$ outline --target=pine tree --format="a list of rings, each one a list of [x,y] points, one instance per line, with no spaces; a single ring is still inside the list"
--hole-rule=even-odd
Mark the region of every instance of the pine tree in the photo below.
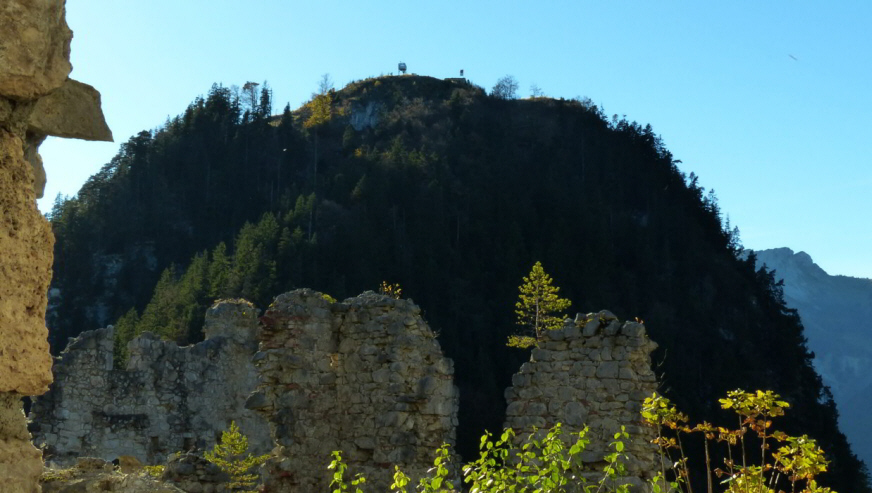
[[[209,276],[210,282],[209,297],[213,300],[226,296],[229,280],[231,266],[231,262],[226,253],[226,243],[220,242],[213,251],[212,258],[209,268]]]
[[[135,337],[136,327],[139,322],[139,315],[135,308],[131,308],[126,314],[119,318],[115,325],[113,362],[116,368],[119,369],[125,367],[129,357],[127,350],[127,343]]]
[[[258,475],[250,473],[251,469],[260,465],[269,460],[269,455],[254,456],[248,452],[248,439],[239,429],[234,420],[232,421],[229,430],[223,432],[219,443],[214,446],[213,451],[204,453],[204,458],[210,462],[216,465],[230,476],[229,486],[231,491],[235,491],[247,493],[254,493]]]
[[[523,277],[523,283],[519,288],[520,293],[515,312],[517,317],[516,323],[527,329],[534,336],[524,335],[514,335],[509,337],[508,346],[525,348],[535,345],[541,337],[544,330],[558,329],[562,326],[565,315],[554,315],[566,309],[571,305],[571,301],[557,296],[560,288],[552,285],[553,280],[543,269],[541,262],[537,261],[528,276]]]
[[[191,344],[202,340],[203,313],[212,300],[208,300],[208,293],[210,289],[209,274],[209,263],[208,252],[204,251],[194,257],[179,281],[179,296],[175,310],[179,332],[176,339],[180,344]]]
[[[144,332],[151,332],[167,340],[175,340],[182,332],[181,328],[176,324],[177,320],[174,316],[174,308],[179,298],[179,282],[177,278],[175,265],[171,264],[168,268],[164,270],[155,288],[152,298],[144,310],[136,329],[134,337],[140,335]]]

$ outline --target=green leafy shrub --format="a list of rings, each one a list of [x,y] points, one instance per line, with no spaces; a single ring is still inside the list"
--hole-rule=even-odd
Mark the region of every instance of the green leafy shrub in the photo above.
[[[471,493],[500,492],[572,493],[576,492],[591,493],[605,491],[621,493],[629,493],[629,486],[619,480],[625,473],[624,462],[624,441],[630,437],[623,427],[613,437],[599,481],[591,483],[581,472],[592,472],[585,469],[580,456],[589,442],[587,427],[576,433],[565,432],[559,423],[549,430],[539,430],[519,440],[512,429],[506,429],[496,441],[488,431],[481,439],[479,458],[462,467],[463,479]],[[398,467],[394,466],[393,482],[390,487],[393,493],[451,493],[459,490],[459,481],[453,481],[450,448],[446,443],[437,450],[432,469],[413,486],[411,478]],[[345,477],[348,467],[342,460],[340,452],[333,452],[333,460],[328,468],[334,471],[331,486],[331,493],[353,492],[362,493],[361,485],[365,484],[366,478],[357,473],[349,483]]]
[[[672,490],[692,492],[689,470],[681,439],[681,434],[700,433],[704,436],[707,488],[709,493],[714,491],[712,474],[716,475],[729,493],[775,493],[788,484],[791,492],[814,493],[835,493],[829,488],[818,486],[815,477],[827,470],[828,462],[814,440],[805,435],[794,437],[771,429],[773,417],[783,416],[789,404],[772,391],[746,392],[740,389],[728,393],[727,398],[719,400],[722,409],[733,410],[738,416],[738,429],[717,427],[705,422],[690,428],[687,416],[680,412],[667,398],[655,394],[645,400],[642,411],[643,421],[657,428],[655,443],[659,446],[661,471],[657,477],[662,480],[668,475],[666,464],[670,464],[674,480],[668,484]],[[713,441],[725,443],[727,456],[723,460],[724,468],[713,467],[709,444]],[[750,432],[759,441],[760,465],[752,464],[746,446],[746,435]],[[662,434],[665,428],[671,430],[674,436],[668,437]],[[773,443],[779,444],[772,453]]]
[[[402,295],[402,289],[399,283],[390,284],[386,281],[382,281],[379,290],[380,293],[395,299],[400,299]]]
[[[340,493],[350,491],[350,487],[354,487],[354,493],[362,493],[360,485],[365,483],[366,479],[359,473],[355,475],[350,484],[346,482],[345,477],[347,466],[342,459],[341,452],[337,451],[332,452],[333,459],[327,469],[333,470],[333,478],[330,485],[332,489],[332,493]]]
[[[660,470],[647,486],[652,493],[681,492],[692,493],[688,460],[684,453],[681,435],[701,433],[704,437],[708,493],[714,493],[713,474],[723,479],[719,491],[726,493],[782,493],[787,485],[792,493],[836,493],[829,488],[818,486],[815,477],[826,470],[828,462],[814,440],[807,436],[793,437],[771,429],[771,418],[783,415],[788,403],[771,391],[746,392],[736,389],[720,400],[722,409],[733,409],[739,415],[739,427],[735,430],[703,423],[694,427],[687,426],[688,417],[682,413],[666,398],[655,394],[645,400],[641,414],[644,422],[657,428],[657,436],[653,441],[660,449]],[[463,479],[471,493],[514,492],[557,493],[629,493],[629,485],[620,478],[625,475],[625,443],[630,438],[624,427],[614,434],[597,481],[590,480],[591,472],[581,460],[581,454],[589,443],[587,427],[576,433],[565,432],[560,423],[548,430],[537,430],[519,438],[512,429],[506,429],[496,440],[488,431],[481,437],[478,458],[462,467]],[[452,479],[451,454],[447,444],[437,450],[433,466],[417,485],[398,466],[394,466],[393,482],[390,487],[393,493],[452,493],[459,490],[460,483]],[[361,493],[367,479],[358,473],[348,484],[345,477],[347,468],[339,452],[333,452],[331,491]],[[727,455],[723,460],[725,469],[712,468],[710,441],[725,442]],[[760,465],[751,464],[745,448],[746,436],[750,431],[760,443]],[[771,453],[774,443],[779,444]]]

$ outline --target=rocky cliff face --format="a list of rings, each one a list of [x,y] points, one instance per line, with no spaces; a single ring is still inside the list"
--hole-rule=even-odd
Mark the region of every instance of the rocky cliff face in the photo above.
[[[804,325],[809,347],[815,354],[814,366],[831,389],[840,412],[840,427],[851,443],[855,453],[868,465],[872,464],[872,446],[865,436],[872,427],[872,414],[868,411],[872,405],[872,374],[868,370],[872,365],[872,279],[828,275],[804,252],[795,253],[789,248],[756,251],[758,265],[774,269],[776,278],[784,279],[784,298],[789,307],[797,309]]]
[[[257,384],[257,373],[250,360],[256,349],[257,310],[245,301],[222,301],[207,310],[205,324],[206,340],[193,346],[181,347],[147,333],[128,343],[130,359],[125,368],[113,368],[113,328],[85,332],[71,342],[55,363],[55,380],[49,392],[35,400],[30,419],[35,442],[46,449],[46,460],[61,465],[74,464],[78,457],[86,456],[112,460],[120,456],[132,456],[144,463],[164,463],[169,454],[194,448],[210,449],[233,419],[249,439],[250,450],[259,455],[273,448],[266,420],[244,407],[245,400]]]
[[[51,275],[53,237],[47,223],[36,208],[35,198],[41,197],[45,176],[37,148],[47,135],[106,140],[112,140],[100,111],[99,94],[89,86],[67,79],[70,72],[69,52],[72,33],[65,21],[65,4],[63,0],[9,0],[0,4],[0,99],[0,253],[0,351],[0,481],[4,492],[39,492],[37,480],[42,468],[41,453],[30,444],[21,404],[21,396],[39,394],[45,391],[52,378],[45,325],[46,294]],[[75,112],[88,114],[87,118],[81,120],[70,113],[73,106]]]

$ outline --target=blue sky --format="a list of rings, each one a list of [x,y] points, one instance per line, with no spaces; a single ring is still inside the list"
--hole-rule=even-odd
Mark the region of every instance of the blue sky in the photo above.
[[[488,89],[504,74],[516,76],[525,98],[534,82],[550,97],[589,97],[607,112],[652,125],[687,173],[696,172],[703,187],[715,189],[723,211],[740,230],[744,246],[757,249],[785,246],[807,252],[829,273],[872,278],[872,232],[866,219],[872,209],[872,136],[869,124],[872,107],[872,2],[750,1],[708,2],[672,1],[406,2],[161,0],[67,0],[67,20],[74,33],[71,76],[101,90],[105,115],[117,141],[112,144],[50,139],[41,148],[49,180],[40,208],[48,211],[56,194],[74,195],[85,180],[113,157],[119,145],[140,130],[158,127],[217,82],[227,86],[267,80],[274,91],[275,111],[307,101],[323,73],[329,73],[338,88],[352,80],[396,72],[397,62],[406,61],[410,72],[437,77],[454,77],[462,68],[471,81]]]

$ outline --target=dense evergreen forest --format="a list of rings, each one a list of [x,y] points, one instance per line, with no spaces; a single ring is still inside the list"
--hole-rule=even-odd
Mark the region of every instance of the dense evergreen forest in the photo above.
[[[655,363],[665,393],[696,421],[723,419],[716,400],[731,389],[771,389],[783,395],[793,407],[781,424],[787,432],[815,436],[834,462],[823,481],[843,492],[870,491],[866,472],[837,428],[837,409],[812,367],[798,315],[786,306],[772,271],[754,269],[754,257],[741,259],[738,232],[724,221],[714,193],[701,188],[695,175],[686,176],[651,127],[607,115],[588,100],[497,98],[471,84],[412,75],[361,80],[338,91],[324,89],[303,107],[273,116],[270,88],[249,83],[241,90],[217,86],[157,130],[138,133],[72,198],[58,199],[49,216],[57,238],[49,323],[53,350],[57,353],[71,335],[109,323],[116,324],[121,359],[125,340],[147,329],[184,344],[200,341],[203,312],[215,298],[244,297],[265,308],[276,294],[298,287],[311,287],[342,299],[388,282],[401,284],[404,295],[418,302],[456,366],[456,380],[461,392],[460,449],[468,458],[484,428],[499,429],[505,407],[502,393],[529,352],[504,346],[508,335],[515,332],[513,308],[521,279],[539,259],[578,313],[608,309],[624,319],[643,318],[653,339],[660,344]]]

